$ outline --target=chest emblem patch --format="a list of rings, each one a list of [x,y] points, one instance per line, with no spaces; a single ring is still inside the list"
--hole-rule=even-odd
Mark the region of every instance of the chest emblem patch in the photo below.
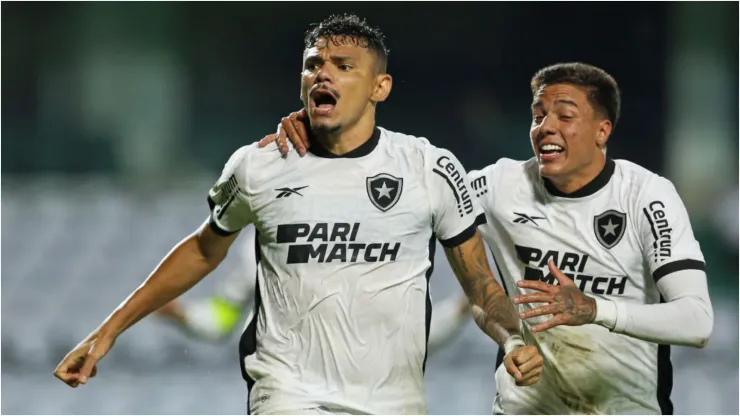
[[[610,249],[616,246],[620,241],[625,233],[626,225],[626,214],[615,210],[608,210],[603,213],[594,217],[594,231],[597,239],[601,245],[607,249]]]
[[[366,178],[366,188],[369,199],[374,206],[383,212],[390,210],[399,200],[402,192],[403,184],[403,179],[395,177],[389,174],[381,173],[374,176]]]

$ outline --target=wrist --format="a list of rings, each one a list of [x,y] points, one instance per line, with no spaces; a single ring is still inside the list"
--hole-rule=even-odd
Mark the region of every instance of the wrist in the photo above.
[[[503,346],[506,355],[507,354],[516,349],[522,347],[526,345],[521,335],[515,334],[508,337]]]
[[[595,298],[596,310],[596,315],[593,323],[605,327],[611,331],[615,330],[618,316],[618,309],[616,304],[613,300],[599,298]]]

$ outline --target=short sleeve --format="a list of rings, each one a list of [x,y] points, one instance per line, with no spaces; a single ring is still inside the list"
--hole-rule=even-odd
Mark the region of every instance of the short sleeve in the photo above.
[[[253,222],[252,214],[248,202],[245,190],[247,166],[248,145],[236,151],[227,162],[220,177],[208,193],[208,201],[210,209],[210,226],[220,235],[231,235]]]
[[[648,264],[652,275],[656,282],[666,275],[679,271],[695,269],[705,271],[705,265],[704,258],[697,240],[695,239],[686,208],[672,183],[664,178],[656,176],[648,182],[647,186],[642,190],[638,212],[634,214],[638,217],[644,259]]]
[[[447,150],[431,147],[428,160],[432,163],[427,163],[427,174],[429,178],[433,218],[434,232],[441,244],[446,247],[455,247],[470,239],[476,233],[476,219],[483,213],[477,200],[471,192],[467,173],[455,156]]]

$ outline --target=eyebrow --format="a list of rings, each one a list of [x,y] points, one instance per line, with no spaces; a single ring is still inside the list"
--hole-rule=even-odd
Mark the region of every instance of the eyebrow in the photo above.
[[[554,104],[563,104],[573,106],[577,108],[578,108],[578,106],[574,101],[570,100],[559,99],[554,101]]]
[[[562,104],[572,106],[578,108],[578,106],[574,101],[570,100],[560,99],[558,99],[553,102],[554,105]],[[543,106],[542,102],[540,100],[536,100],[536,101],[532,103],[531,107],[533,110],[542,108]]]
[[[336,63],[341,62],[356,61],[356,58],[346,55],[330,55],[329,60]],[[304,63],[324,62],[324,59],[318,54],[306,56]]]
[[[350,56],[344,55],[331,55],[330,58],[332,61],[336,61],[343,62],[355,60],[355,58]]]

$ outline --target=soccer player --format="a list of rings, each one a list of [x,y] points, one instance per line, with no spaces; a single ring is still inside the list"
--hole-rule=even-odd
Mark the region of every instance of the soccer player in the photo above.
[[[620,91],[614,78],[601,69],[581,63],[564,63],[543,68],[531,78],[532,106],[531,142],[535,156],[526,162],[504,159],[469,175],[472,189],[485,211],[479,228],[492,253],[505,287],[520,309],[526,341],[537,345],[546,360],[541,382],[528,388],[516,388],[499,366],[496,376],[498,394],[494,402],[494,414],[671,414],[672,371],[669,344],[703,348],[709,340],[713,324],[713,313],[708,293],[703,254],[694,237],[686,209],[670,181],[626,160],[614,160],[606,156],[606,145],[620,114]],[[297,127],[303,113],[295,113],[280,122],[277,141],[286,152],[285,134],[301,153],[310,141]],[[273,134],[262,140],[261,145],[277,140]]]
[[[118,336],[135,323],[186,291],[219,265],[241,229],[252,223],[257,228],[259,249],[255,316],[240,341],[242,371],[249,388],[249,409],[255,413],[319,414],[330,413],[424,414],[426,410],[423,375],[431,307],[428,286],[436,238],[440,241],[471,304],[473,316],[480,328],[506,350],[505,364],[517,385],[534,385],[539,379],[543,361],[537,349],[522,342],[516,309],[492,274],[475,220],[479,210],[460,162],[448,151],[432,146],[427,140],[375,127],[375,109],[391,92],[392,78],[386,72],[387,53],[382,34],[355,16],[332,16],[306,34],[300,96],[308,112],[314,139],[310,154],[282,156],[276,149],[259,148],[256,143],[238,149],[228,160],[219,179],[209,192],[211,218],[167,255],[150,277],[97,328],[63,359],[54,374],[73,388],[95,374],[98,361],[109,351]]]
[[[157,311],[157,315],[176,324],[180,328],[197,337],[208,340],[219,340],[233,332],[245,311],[247,312],[247,323],[252,319],[256,284],[257,265],[255,253],[255,242],[256,232],[252,225],[243,230],[236,242],[241,244],[237,251],[239,259],[238,266],[226,278],[216,293],[207,298],[188,303],[176,299],[170,302]],[[458,334],[471,315],[467,296],[461,296],[452,296],[435,303],[427,344],[428,354],[434,354]]]

